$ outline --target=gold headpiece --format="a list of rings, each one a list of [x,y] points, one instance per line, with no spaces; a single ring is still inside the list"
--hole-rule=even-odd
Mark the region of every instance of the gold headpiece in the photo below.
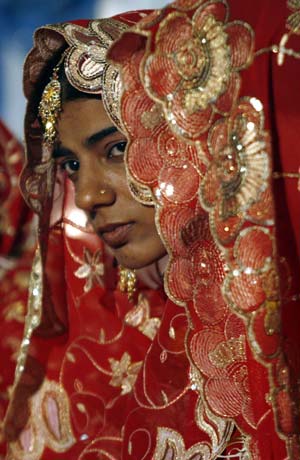
[[[55,140],[57,132],[56,130],[56,126],[58,115],[61,110],[61,86],[58,77],[57,73],[60,65],[64,57],[64,53],[59,62],[53,71],[52,76],[49,82],[44,89],[41,100],[39,106],[39,115],[42,121],[43,126],[44,130],[44,140],[47,144],[52,145]]]

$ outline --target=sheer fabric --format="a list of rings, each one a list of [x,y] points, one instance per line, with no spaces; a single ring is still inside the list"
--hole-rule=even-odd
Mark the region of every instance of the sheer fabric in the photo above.
[[[33,272],[25,337],[18,365],[18,375],[7,423],[11,438],[9,458],[76,458],[147,459],[164,460],[233,458],[254,459],[297,459],[299,455],[299,286],[299,220],[296,213],[299,157],[294,147],[299,117],[297,84],[298,52],[298,7],[295,2],[273,4],[267,1],[240,4],[225,1],[178,0],[168,8],[150,13],[116,18],[130,25],[141,20],[110,49],[109,58],[119,66],[123,80],[122,101],[106,105],[108,111],[126,133],[129,141],[125,156],[129,186],[136,200],[155,204],[157,228],[171,258],[165,273],[164,292],[155,292],[141,286],[133,305],[115,288],[117,275],[113,262],[74,205],[72,185],[55,172],[50,153],[42,142],[35,110],[45,83],[42,78],[46,68],[53,68],[63,50],[74,47],[75,66],[88,56],[93,61],[93,51],[84,45],[97,41],[102,24],[86,22],[66,27],[53,26],[37,32],[36,45],[25,66],[25,88],[29,103],[26,120],[28,161],[21,183],[28,201],[40,216],[40,239]],[[12,416],[20,406],[24,408],[19,426],[23,430],[19,438]],[[104,81],[101,98],[106,98]]]

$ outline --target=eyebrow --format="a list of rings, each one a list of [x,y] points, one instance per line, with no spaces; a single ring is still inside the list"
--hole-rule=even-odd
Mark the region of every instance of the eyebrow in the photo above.
[[[62,157],[69,156],[72,152],[68,149],[61,146],[56,146],[53,151],[52,156],[52,158],[56,159]]]
[[[88,147],[90,147],[94,145],[98,142],[102,140],[106,137],[119,131],[118,130],[115,126],[111,126],[106,128],[92,135],[85,141],[85,145]]]
[[[115,133],[119,131],[118,130],[115,126],[112,126],[105,128],[96,133],[92,135],[84,142],[85,146],[90,147],[91,147],[97,143],[110,135]],[[70,155],[72,153],[69,149],[64,147],[60,145],[57,145],[54,150],[52,156],[54,159]]]

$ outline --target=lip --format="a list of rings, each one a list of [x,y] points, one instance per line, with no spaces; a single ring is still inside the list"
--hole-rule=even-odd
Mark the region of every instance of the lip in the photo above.
[[[98,233],[106,244],[111,247],[114,248],[120,247],[126,243],[128,239],[128,235],[131,229],[134,224],[132,221],[127,223],[120,223],[110,224],[105,226],[98,229]]]

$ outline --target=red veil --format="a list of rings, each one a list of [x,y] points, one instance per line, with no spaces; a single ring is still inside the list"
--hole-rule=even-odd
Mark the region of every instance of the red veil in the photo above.
[[[74,64],[73,85],[82,89],[85,82],[77,68],[89,58],[95,63],[104,42],[116,39],[114,21],[95,21],[44,28],[37,32],[35,46],[25,65],[25,91],[29,102],[26,120],[27,144],[27,165],[21,182],[28,201],[40,216],[39,246],[33,268],[27,322],[7,426],[10,442],[9,459],[53,458],[88,459],[92,458],[165,460],[233,458],[254,459],[299,459],[299,323],[298,252],[299,222],[296,215],[298,164],[293,138],[299,116],[296,85],[298,16],[297,1],[275,6],[268,1],[240,5],[233,1],[178,0],[170,7],[147,15],[121,16],[116,19],[131,25],[142,20],[113,46],[109,56],[122,68],[123,88],[120,106],[115,91],[119,91],[118,76],[109,65],[92,76],[101,79],[101,96],[112,119],[127,133],[129,142],[125,157],[129,186],[136,200],[155,204],[157,228],[170,256],[165,276],[165,293],[140,287],[133,305],[116,287],[116,269],[96,236],[91,233],[82,214],[74,207],[72,187],[64,177],[57,175],[47,146],[42,145],[41,129],[37,121],[37,106],[46,83],[44,75],[55,66],[65,48],[70,64]]]
[[[18,351],[22,339],[28,292],[28,286],[35,240],[34,233],[34,223],[31,212],[26,205],[21,195],[18,185],[18,177],[24,162],[24,154],[22,146],[7,128],[4,123],[0,120],[0,319],[0,354],[1,358],[0,375],[0,456],[4,453],[3,420],[9,398],[9,392],[14,380],[14,373]]]
[[[230,437],[230,427],[244,436],[245,458],[262,459],[296,459],[300,457],[299,436],[299,378],[300,374],[299,297],[299,154],[296,145],[300,115],[298,81],[299,63],[299,2],[254,2],[179,0],[164,9],[153,12],[114,44],[109,55],[120,66],[124,84],[121,106],[121,115],[129,140],[126,159],[129,176],[138,183],[151,189],[156,205],[157,226],[171,257],[165,277],[167,295],[187,313],[188,325],[185,341],[185,351],[191,365],[190,380],[196,401],[189,406],[190,415],[200,432],[196,434],[186,422],[179,426],[177,419],[159,424],[154,458],[216,458]],[[144,414],[137,423],[133,418],[128,437],[142,428],[151,432],[148,415]],[[133,458],[143,458],[137,452],[133,450]]]

